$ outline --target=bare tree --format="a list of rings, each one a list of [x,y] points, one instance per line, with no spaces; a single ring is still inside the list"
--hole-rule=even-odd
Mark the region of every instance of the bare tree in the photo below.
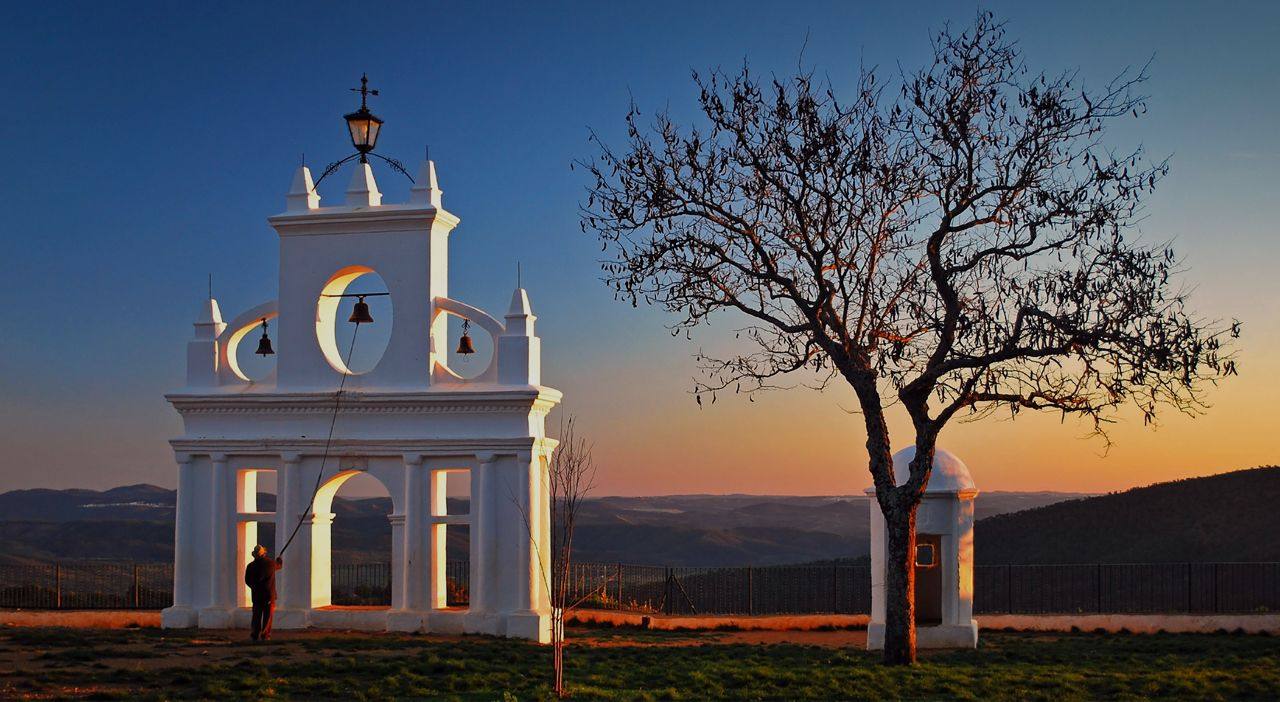
[[[933,60],[887,87],[873,69],[863,69],[849,103],[810,72],[761,82],[745,67],[737,75],[694,73],[704,125],[684,129],[663,112],[647,127],[634,104],[627,116],[628,145],[618,152],[593,133],[598,156],[576,163],[592,176],[581,221],[610,254],[602,267],[618,298],[661,306],[680,316],[673,329],[687,332],[722,310],[747,321],[739,333],[750,349],[732,357],[697,356],[706,374],[696,385],[697,398],[727,390],[750,393],[775,386],[780,376],[797,372],[823,386],[838,378],[853,388],[864,425],[869,468],[888,530],[885,662],[915,661],[913,584],[916,510],[927,485],[939,432],[956,416],[980,417],[995,411],[1047,410],[1084,417],[1100,436],[1122,406],[1132,403],[1149,423],[1163,406],[1194,415],[1204,409],[1202,390],[1236,369],[1229,344],[1239,327],[1196,318],[1176,280],[1180,265],[1169,247],[1137,242],[1131,233],[1142,214],[1141,201],[1167,172],[1167,162],[1148,163],[1141,150],[1114,152],[1101,141],[1108,123],[1145,113],[1144,97],[1134,93],[1147,73],[1127,70],[1098,89],[1086,89],[1075,74],[1030,73],[1002,23],[983,13],[961,33],[946,27],[935,35]],[[899,402],[912,422],[916,454],[904,485],[894,482],[886,411]]]
[[[607,576],[594,583],[575,583],[572,548],[578,515],[582,502],[594,487],[597,468],[592,455],[592,444],[577,433],[575,418],[571,417],[561,422],[559,446],[553,454],[543,479],[550,505],[550,572],[541,571],[542,585],[547,588],[552,609],[552,641],[553,692],[560,699],[567,695],[564,677],[565,620],[570,613],[585,602],[607,591],[612,576]],[[536,523],[524,514],[525,526],[532,534],[531,522]],[[541,569],[544,561],[541,557],[537,559]],[[532,547],[538,547],[535,538]]]

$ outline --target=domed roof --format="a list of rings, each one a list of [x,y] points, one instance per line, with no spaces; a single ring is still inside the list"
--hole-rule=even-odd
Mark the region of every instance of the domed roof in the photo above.
[[[976,486],[965,463],[950,452],[937,448],[934,453],[933,467],[925,493],[947,493],[976,490]],[[909,477],[909,465],[917,453],[914,445],[896,452],[892,457],[895,483],[899,485],[905,484]]]

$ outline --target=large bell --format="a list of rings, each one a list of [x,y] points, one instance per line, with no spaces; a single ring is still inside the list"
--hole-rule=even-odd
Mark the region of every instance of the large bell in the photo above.
[[[469,332],[469,319],[464,322],[462,337],[460,337],[456,353],[464,356],[474,354],[475,350]]]
[[[371,315],[369,306],[365,301],[363,297],[360,297],[355,304],[351,315],[348,321],[357,324],[372,324],[374,320]]]
[[[256,354],[264,356],[270,355],[274,355],[274,352],[271,341],[268,336],[267,330],[268,326],[266,321],[264,318],[262,324],[263,333],[259,341],[257,350],[255,352]]]

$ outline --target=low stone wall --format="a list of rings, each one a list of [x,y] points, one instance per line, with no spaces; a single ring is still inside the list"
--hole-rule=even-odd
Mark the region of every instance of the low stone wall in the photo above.
[[[866,614],[844,615],[821,614],[805,615],[718,615],[700,616],[654,615],[604,610],[577,610],[569,613],[567,622],[598,626],[638,627],[659,630],[712,630],[720,628],[729,628],[743,630],[799,630],[865,628],[870,618]]]
[[[1030,631],[1069,631],[1073,630],[1142,633],[1211,633],[1219,631],[1280,634],[1280,614],[1228,614],[1206,615],[1166,614],[1065,614],[1061,615],[984,615],[976,617],[981,629],[1008,629]],[[582,610],[569,613],[568,622],[600,626],[630,626],[661,630],[704,630],[727,629],[754,630],[805,630],[865,628],[869,620],[869,615],[790,615],[744,616],[723,615],[707,616],[668,616],[597,610]]]
[[[160,611],[154,610],[0,610],[0,626],[35,627],[106,628],[155,628],[160,626]]]
[[[1069,631],[1075,627],[1083,631],[1104,630],[1110,632],[1127,632],[1148,634],[1161,632],[1178,633],[1211,633],[1219,631],[1280,634],[1280,614],[1227,614],[1205,615],[1173,614],[1083,614],[1061,615],[987,615],[976,617],[981,629],[1009,629],[1032,631]]]

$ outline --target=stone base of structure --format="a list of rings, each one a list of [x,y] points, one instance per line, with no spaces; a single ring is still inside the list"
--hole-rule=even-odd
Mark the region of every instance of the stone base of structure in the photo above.
[[[917,634],[917,648],[976,648],[978,639],[978,622],[972,619],[969,624],[953,625],[918,626],[916,630]],[[884,650],[885,625],[881,623],[869,623],[867,631],[867,650]]]
[[[315,609],[276,609],[272,628],[279,630],[315,629],[451,634],[483,634],[525,639],[545,644],[551,640],[551,615],[534,612],[518,612],[502,614],[471,613],[465,610],[444,610],[422,611],[334,607]],[[161,611],[161,628],[246,629],[250,628],[252,612],[249,607],[236,609],[171,607]]]
[[[198,612],[192,608],[183,606],[172,606],[162,610],[160,614],[160,622],[162,628],[191,628],[197,626],[198,622]]]

